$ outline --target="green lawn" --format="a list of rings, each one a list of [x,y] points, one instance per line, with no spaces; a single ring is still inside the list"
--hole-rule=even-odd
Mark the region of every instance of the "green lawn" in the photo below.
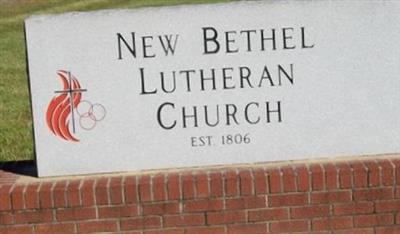
[[[28,82],[27,77],[25,55],[25,48],[23,28],[23,19],[33,14],[58,13],[69,11],[86,11],[99,9],[122,8],[130,8],[148,6],[173,5],[179,4],[221,2],[230,0],[132,0],[130,1],[124,0],[23,0],[0,0],[0,161],[19,160],[26,160],[34,158],[33,151],[33,145],[32,122],[29,99]]]

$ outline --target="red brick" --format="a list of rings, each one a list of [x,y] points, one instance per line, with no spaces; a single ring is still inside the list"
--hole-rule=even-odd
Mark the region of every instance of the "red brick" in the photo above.
[[[192,200],[184,202],[184,206],[183,210],[186,212],[192,212],[207,211],[211,211],[222,210],[223,208],[223,200],[219,199],[220,200],[211,200],[207,199],[205,200]]]
[[[152,180],[153,194],[153,200],[156,201],[162,201],[166,200],[166,187],[165,178],[163,174],[158,174],[154,176],[153,176]]]
[[[110,192],[110,203],[114,205],[122,204],[123,202],[123,192],[122,177],[112,177],[110,180],[109,188]]]
[[[302,232],[309,231],[309,225],[308,221],[304,220],[292,220],[288,221],[284,221],[274,222],[270,223],[270,231],[274,233],[285,233]]]
[[[225,189],[225,196],[229,197],[230,196],[237,196],[239,192],[238,185],[238,179],[237,172],[232,170],[229,170],[224,173]]]
[[[80,190],[81,200],[82,206],[92,206],[95,204],[94,195],[94,187],[95,181],[93,180],[84,180],[82,183]]]
[[[282,177],[283,183],[283,191],[286,192],[295,192],[296,190],[296,176],[294,171],[292,167],[288,166],[284,166],[286,167],[281,168],[282,173],[283,173]]]
[[[180,183],[179,175],[177,174],[169,174],[168,177],[167,189],[168,191],[168,199],[171,200],[177,200],[181,198]]]
[[[19,210],[24,209],[24,191],[26,186],[24,185],[16,185],[11,192],[11,194],[12,206],[13,210]]]
[[[146,230],[142,233],[142,232],[136,234],[184,234],[185,234],[185,230],[183,229],[163,229],[161,230]],[[129,233],[131,233],[130,231]]]
[[[362,189],[354,190],[353,195],[355,201],[371,201],[382,200],[393,199],[394,197],[394,193],[393,188],[369,188],[367,189]]]
[[[395,159],[391,159],[391,161],[394,165],[395,166],[396,184],[399,185],[400,185],[400,159],[394,158]]]
[[[271,193],[278,193],[282,192],[282,174],[280,170],[278,169],[273,169],[268,171],[268,176],[269,180],[268,182],[270,186],[270,189],[269,189]]]
[[[329,216],[330,212],[330,206],[328,205],[314,205],[314,206],[294,207],[291,208],[291,216],[289,216],[293,219],[297,219],[317,217],[322,217]]]
[[[246,211],[242,210],[237,210],[239,211],[234,211],[214,212],[207,212],[206,219],[207,217],[207,225],[229,224],[245,222],[246,222]]]
[[[376,229],[377,233],[385,231],[379,226],[400,224],[400,215],[396,215],[400,208],[400,200],[394,200],[395,194],[394,180],[397,171],[389,161],[381,160],[380,164],[382,168],[388,168],[389,172],[379,171],[369,160],[362,169],[362,164],[351,163],[353,172],[350,176],[351,182],[355,187],[380,186],[380,176],[387,172],[386,187],[337,190],[337,178],[340,174],[330,177],[330,170],[334,171],[334,165],[330,163],[324,164],[324,186],[328,191],[305,193],[296,193],[292,191],[308,190],[306,185],[301,186],[299,171],[297,165],[295,170],[288,168],[281,168],[283,174],[279,175],[280,184],[279,189],[282,194],[273,194],[256,196],[253,194],[267,194],[269,187],[268,174],[262,169],[251,171],[243,170],[234,176],[236,197],[221,198],[224,186],[221,174],[217,172],[210,173],[198,172],[191,177],[192,197],[183,201],[178,200],[183,188],[179,188],[180,180],[177,181],[178,197],[174,202],[164,202],[163,199],[170,198],[170,189],[162,186],[168,185],[166,175],[159,174],[151,177],[151,199],[159,202],[133,204],[126,201],[130,208],[125,205],[109,207],[104,205],[114,204],[124,204],[123,198],[126,197],[126,182],[113,193],[112,178],[106,185],[107,203],[96,207],[93,193],[94,183],[90,186],[92,193],[92,203],[88,202],[84,204],[84,183],[80,184],[80,180],[62,181],[38,184],[18,185],[15,189],[13,194],[9,193],[10,188],[0,187],[0,202],[8,201],[7,205],[0,203],[0,226],[17,223],[29,225],[29,232],[37,231],[46,225],[50,228],[50,223],[56,226],[55,220],[68,222],[59,224],[59,229],[64,230],[62,225],[66,225],[65,230],[75,229],[78,223],[97,222],[98,218],[113,222],[117,228],[119,223],[129,230],[129,226],[137,225],[137,234],[152,233],[163,233],[163,223],[173,223],[175,216],[175,223],[181,223],[176,226],[166,226],[168,233],[185,233],[197,230],[224,231],[234,232],[232,227],[249,226],[262,224],[265,228],[262,232],[278,227],[278,223],[307,223],[307,229],[298,232],[311,233],[311,226],[315,232],[335,230],[335,234],[340,233],[363,233],[372,233]],[[32,210],[27,212],[20,210],[15,212],[15,219],[12,212],[3,212],[10,209],[10,204],[19,209],[25,207]],[[285,210],[285,216],[270,213],[266,211]],[[159,197],[154,194],[157,189],[162,190]],[[194,218],[180,218],[193,215],[199,215]],[[288,179],[287,175],[293,175],[295,180]],[[121,178],[117,178],[117,184],[122,184]],[[51,210],[54,201],[57,209]],[[279,224],[288,229],[290,225]],[[268,205],[282,208],[267,208]],[[74,209],[68,208],[64,209],[65,206],[73,206]],[[75,220],[86,220],[75,224]],[[142,228],[149,228],[146,232],[142,232]],[[87,215],[87,210],[92,210],[91,214]],[[396,229],[386,229],[395,233]],[[400,191],[395,193],[400,197]],[[182,215],[178,212],[187,212]],[[31,230],[34,225],[36,230]],[[1,193],[3,189],[8,191]],[[148,220],[146,226],[144,220]],[[121,231],[115,228],[115,232]],[[256,222],[250,224],[245,222]]]
[[[152,230],[147,230],[137,231],[139,230],[133,231],[126,231],[121,233],[128,234],[164,234],[163,230],[164,232],[165,230],[169,231],[165,233],[170,234],[180,234],[184,233],[184,229],[156,229]],[[182,232],[175,232],[173,231],[177,231],[178,230]]]
[[[78,232],[81,233],[90,233],[109,232],[114,232],[118,230],[118,227],[116,221],[107,221],[103,220],[99,221],[98,220],[94,221],[89,221],[78,223]]]
[[[128,219],[121,220],[120,224],[121,226],[121,230],[138,230],[143,229],[160,228],[161,226],[161,218],[157,216],[146,216],[144,217],[140,217]]]
[[[369,215],[362,215],[354,216],[354,223],[355,227],[369,227],[382,226],[386,226],[394,224],[394,215],[392,214],[371,214]]]
[[[151,183],[151,179],[150,175],[142,175],[139,179],[139,185],[138,183],[140,201],[144,202],[151,201],[152,199]]]
[[[194,228],[190,228],[186,229],[186,234],[225,234],[225,228],[223,227],[192,227]]]
[[[157,215],[170,214],[174,214],[179,213],[179,203],[177,202],[167,202],[169,203],[163,202],[165,203],[160,203],[144,204],[142,208],[142,211],[144,215]]]
[[[354,161],[350,163],[350,165],[353,171],[353,187],[356,188],[366,187],[368,184],[368,177],[367,168],[361,162],[357,161]]]
[[[223,181],[222,174],[218,172],[213,172],[211,173],[210,174],[210,195],[213,197],[221,197],[223,194]]]
[[[398,226],[384,227],[376,227],[375,230],[375,234],[396,234],[400,233],[400,226],[396,225]]]
[[[382,184],[385,186],[393,186],[395,183],[394,171],[395,171],[394,165],[388,160],[386,159],[382,159],[384,160],[378,160],[378,163],[382,170],[381,169],[382,175]]]
[[[5,213],[0,213],[0,226],[2,225],[6,225],[13,224],[14,222],[14,216],[11,212],[7,212]]]
[[[44,209],[47,208],[52,208],[53,206],[52,189],[54,185],[52,182],[45,182],[40,185],[39,192],[39,202],[40,208]]]
[[[99,205],[108,205],[109,203],[109,178],[98,178],[95,184],[95,196],[96,204]]]
[[[322,192],[315,192],[310,194],[311,198],[311,203],[316,204],[335,203],[339,203],[348,202],[352,200],[351,192],[349,191],[342,191],[338,190],[340,191]]]
[[[0,226],[0,233],[9,234],[32,234],[33,232],[33,228],[32,226],[28,226],[24,225],[22,226]]]
[[[388,201],[379,201],[375,202],[375,211],[378,212],[391,212],[395,211],[396,212],[400,211],[400,200],[392,200]]]
[[[262,208],[266,207],[266,201],[265,196],[251,196],[247,197],[233,198],[228,199],[225,201],[225,205],[227,210],[238,209],[245,209]]]
[[[351,203],[335,204],[333,208],[334,208],[334,215],[347,215],[364,214],[373,213],[374,209],[374,204],[371,202],[360,202],[356,203]]]
[[[38,223],[50,222],[53,219],[52,212],[51,210],[36,210],[32,211],[23,211],[15,213],[15,223],[19,224]]]
[[[11,186],[7,185],[2,185],[0,188],[0,211],[12,210],[11,209],[11,199],[10,192]]]
[[[396,199],[400,198],[400,187],[396,185],[394,187],[394,196]]]
[[[270,208],[266,209],[252,210],[248,211],[248,220],[251,222],[264,221],[279,220],[288,219],[289,217],[289,213],[287,208]]]
[[[336,166],[332,163],[327,163],[323,165],[325,171],[326,179],[326,186],[327,190],[334,190],[339,188],[338,179],[338,174]]]
[[[75,181],[70,181],[67,188],[67,202],[69,207],[76,207],[81,205],[79,189],[80,189],[81,181],[79,180],[73,180]]]
[[[62,233],[75,233],[75,225],[72,223],[47,223],[45,224],[37,224],[35,233],[38,234],[47,234]]]
[[[375,233],[373,228],[350,228],[352,229],[342,230],[337,230],[336,229],[335,234],[373,234]]]
[[[273,195],[269,195],[268,198],[269,206],[273,207],[284,206],[293,206],[306,205],[308,202],[308,195],[303,193],[297,193],[295,194],[291,194]]]
[[[233,225],[229,225],[227,229],[227,234],[264,234],[268,233],[267,226],[267,224],[237,224]]]
[[[308,231],[304,232],[295,232],[293,233],[300,234],[333,234],[331,231]],[[289,234],[290,232],[288,233],[284,232],[285,234]],[[336,231],[333,233],[336,234],[337,231]],[[309,222],[311,222],[310,219]]]
[[[253,180],[253,176],[250,170],[242,170],[239,172],[239,176],[240,192],[241,196],[246,196],[255,194],[254,193],[254,187]]]
[[[20,176],[18,173],[9,172],[4,170],[2,170],[2,162],[0,165],[0,184],[7,185],[16,184],[16,182]]]
[[[350,216],[344,216],[342,217],[324,218],[318,219],[314,219],[312,222],[312,229],[316,231],[329,230],[345,229],[352,228],[353,226],[352,217]]]
[[[124,184],[125,202],[128,203],[137,203],[138,201],[137,184],[136,179],[138,179],[134,176],[127,176],[129,177],[125,177]]]
[[[378,164],[374,161],[366,161],[365,164],[368,169],[368,184],[370,187],[379,186],[380,184],[380,170]]]
[[[312,164],[310,167],[311,174],[311,178],[312,190],[316,191],[321,190],[323,190],[325,186],[324,177],[325,177],[323,169],[321,165],[317,164]]]
[[[59,207],[57,208],[63,207],[61,208],[67,207],[67,200],[66,193],[67,185],[67,181],[57,181],[53,189],[53,195],[54,207]]]
[[[395,186],[395,197],[396,199],[400,198],[400,186]]]
[[[184,214],[182,215],[165,215],[164,218],[164,226],[167,227],[171,227],[190,226],[194,226],[205,225],[205,218],[204,214]]]
[[[111,218],[130,217],[137,216],[138,214],[138,208],[136,204],[127,204],[119,206],[114,206],[98,207],[98,214],[99,218]]]
[[[255,193],[258,194],[265,194],[268,192],[268,188],[267,179],[265,173],[266,172],[262,169],[256,169],[253,174],[254,174],[254,181]]]
[[[200,173],[195,176],[196,184],[197,198],[205,198],[209,197],[210,193],[209,188],[209,182],[208,175],[205,173]]]
[[[336,164],[336,166],[339,170],[339,178],[340,188],[344,189],[353,187],[352,186],[352,170],[348,164],[349,163],[344,162]]]
[[[296,165],[295,167],[295,171],[297,175],[297,190],[301,192],[310,191],[310,173],[306,165]]]
[[[95,208],[68,208],[66,209],[60,209],[56,210],[56,217],[58,221],[66,221],[85,220],[92,219],[96,218],[96,212]]]
[[[390,227],[376,227],[375,230],[375,234],[396,234],[400,233],[400,226],[392,226]]]
[[[195,198],[195,181],[193,175],[190,173],[185,173],[181,175],[182,181],[182,194],[184,199],[190,199]]]

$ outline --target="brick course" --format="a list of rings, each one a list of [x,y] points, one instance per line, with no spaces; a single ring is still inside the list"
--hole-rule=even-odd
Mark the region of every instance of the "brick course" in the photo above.
[[[164,234],[232,234],[283,233],[324,233],[328,234],[353,233],[400,233],[400,187],[400,155],[394,155],[389,157],[369,157],[336,161],[324,161],[308,163],[300,162],[284,163],[271,163],[221,168],[214,168],[169,170],[136,174],[93,175],[64,178],[28,178],[0,169],[0,233],[92,233],[105,232],[109,233]]]

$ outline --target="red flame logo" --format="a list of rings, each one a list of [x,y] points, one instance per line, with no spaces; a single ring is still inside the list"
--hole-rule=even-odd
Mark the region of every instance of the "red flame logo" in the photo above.
[[[61,138],[68,141],[76,142],[80,141],[70,132],[70,122],[72,122],[73,127],[73,131],[75,134],[74,109],[81,103],[82,93],[87,90],[82,89],[80,84],[76,77],[72,75],[68,72],[60,69],[57,73],[62,82],[63,86],[63,90],[57,91],[54,93],[59,93],[59,95],[54,97],[50,102],[47,109],[46,118],[46,122],[48,127],[52,133]]]

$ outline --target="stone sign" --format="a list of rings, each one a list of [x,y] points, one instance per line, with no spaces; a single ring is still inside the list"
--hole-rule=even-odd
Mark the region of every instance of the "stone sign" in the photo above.
[[[226,164],[341,156],[379,154],[400,152],[400,42],[400,1],[268,1],[118,10],[79,13],[75,12],[58,15],[32,16],[25,21],[38,176],[48,176]]]

